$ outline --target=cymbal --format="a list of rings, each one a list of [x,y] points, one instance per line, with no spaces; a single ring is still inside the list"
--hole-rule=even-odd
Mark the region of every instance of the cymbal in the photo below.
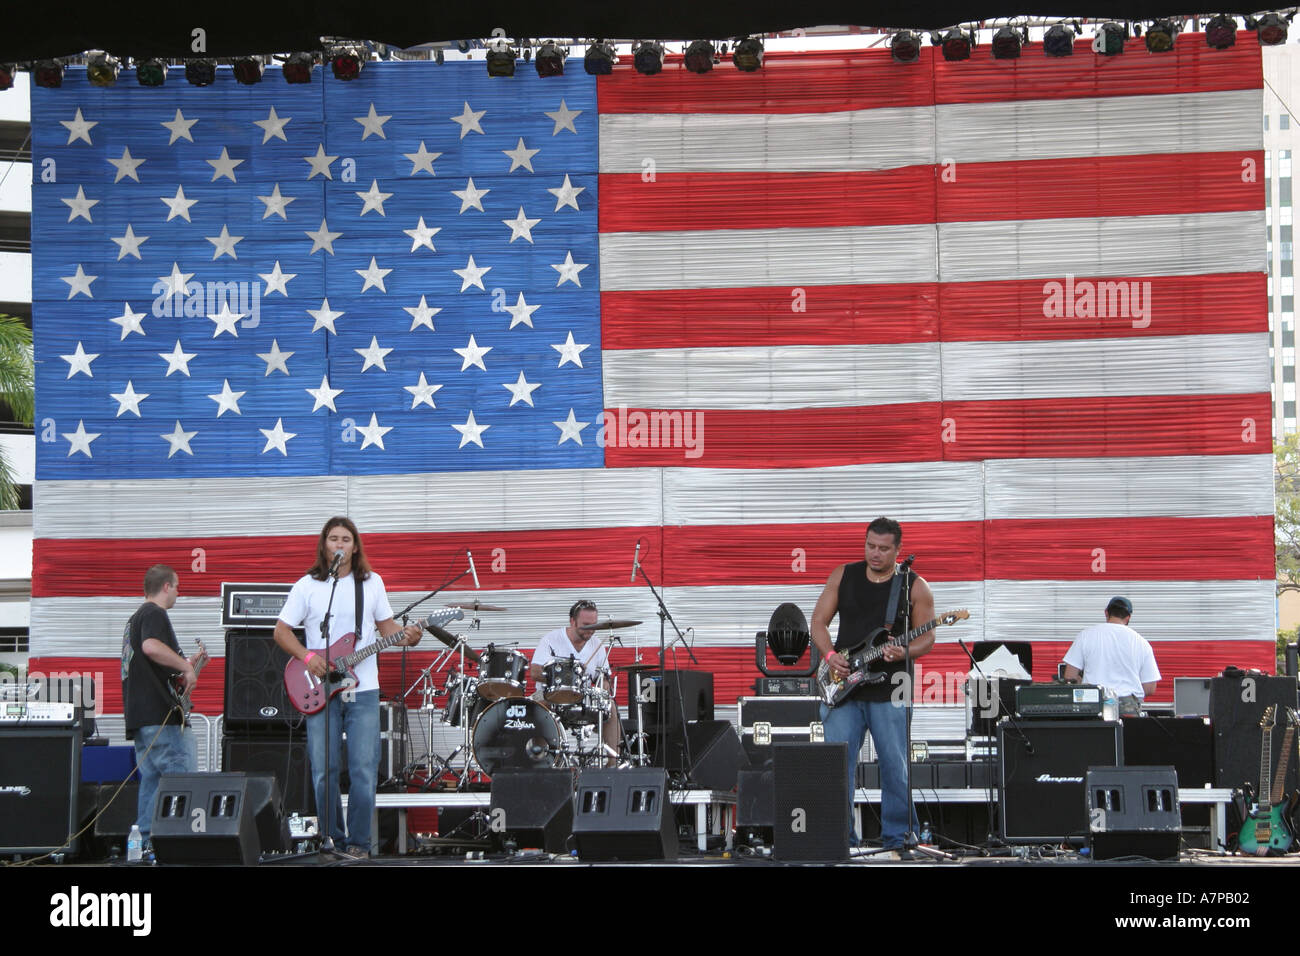
[[[461,639],[440,627],[433,625],[429,625],[425,628],[431,633],[440,641],[450,648],[455,648],[461,643]],[[466,645],[465,648],[465,658],[477,664],[481,663],[480,658],[473,649]]]
[[[591,626],[590,630],[619,629],[638,626],[644,622],[637,620],[612,619]]]
[[[476,611],[507,611],[508,608],[500,606],[478,603],[479,602],[463,603],[449,602],[444,605],[447,607],[471,610]]]

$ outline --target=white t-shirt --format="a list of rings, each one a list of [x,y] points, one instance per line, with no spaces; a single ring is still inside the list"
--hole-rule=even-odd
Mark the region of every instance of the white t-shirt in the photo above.
[[[1150,643],[1130,627],[1112,622],[1105,622],[1090,627],[1080,632],[1064,657],[1065,663],[1082,671],[1085,682],[1111,688],[1119,697],[1128,696],[1144,697],[1143,683],[1156,682],[1161,678]]]
[[[566,659],[571,655],[584,664],[586,678],[589,682],[593,680],[596,669],[607,666],[607,658],[606,649],[602,640],[593,636],[579,651],[569,639],[566,628],[558,628],[546,634],[540,639],[531,659],[532,664],[543,667],[555,658]]]
[[[331,611],[330,630],[331,643],[349,633],[358,633],[356,648],[361,649],[373,643],[378,638],[376,622],[392,618],[393,614],[382,579],[373,572],[363,584],[363,627],[358,631],[355,620],[355,588],[353,576],[349,574],[339,579]],[[305,627],[306,647],[319,651],[326,647],[320,632],[321,621],[330,602],[331,580],[319,581],[308,575],[299,579],[293,586],[278,618],[290,627]],[[354,670],[358,680],[357,691],[378,690],[377,657],[373,655],[356,665]]]

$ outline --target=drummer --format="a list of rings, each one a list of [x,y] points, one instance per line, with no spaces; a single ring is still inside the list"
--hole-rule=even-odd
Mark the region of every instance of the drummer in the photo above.
[[[530,673],[540,690],[546,664],[556,659],[564,660],[572,656],[583,665],[586,683],[594,683],[598,671],[608,671],[608,660],[603,641],[593,639],[598,619],[597,606],[592,600],[582,599],[573,604],[569,612],[569,626],[547,632],[539,641],[531,659]],[[613,706],[609,717],[604,723],[603,742],[617,754],[620,749],[622,733],[617,706]],[[608,691],[607,682],[602,678],[599,685]]]

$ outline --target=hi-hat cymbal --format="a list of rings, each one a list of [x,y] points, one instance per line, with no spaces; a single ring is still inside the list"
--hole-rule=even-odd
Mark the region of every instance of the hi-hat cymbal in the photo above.
[[[447,607],[478,611],[507,611],[508,608],[500,606],[485,604],[475,602],[465,603],[449,602],[444,605]]]
[[[637,620],[611,619],[591,626],[590,630],[619,629],[638,626],[644,622]]]
[[[429,625],[425,628],[440,641],[450,648],[455,648],[461,643],[461,639],[442,628],[434,625]],[[467,659],[477,664],[481,663],[480,658],[473,649],[465,645],[464,653]]]

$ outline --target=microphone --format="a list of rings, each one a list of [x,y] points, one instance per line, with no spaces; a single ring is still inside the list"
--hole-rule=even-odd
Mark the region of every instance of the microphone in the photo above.
[[[634,556],[634,562],[631,574],[630,583],[635,583],[636,575],[639,565],[639,557],[640,541],[638,539]]]
[[[345,555],[342,550],[336,550],[332,563],[329,570],[329,575],[336,575]]]
[[[472,557],[472,553],[467,549],[467,555],[471,573],[473,576],[474,583],[476,589],[480,589],[480,584]]]
[[[901,564],[901,569],[905,572],[909,570],[916,557],[915,552],[907,557],[907,559]]]

